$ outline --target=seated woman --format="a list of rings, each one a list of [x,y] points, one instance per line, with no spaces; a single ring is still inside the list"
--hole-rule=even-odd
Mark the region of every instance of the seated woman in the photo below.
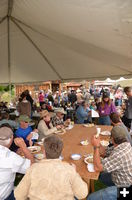
[[[84,100],[81,104],[81,106],[80,104],[76,111],[76,115],[77,123],[80,124],[91,122],[90,116],[90,112],[91,114],[89,107],[88,109],[88,105]]]
[[[51,120],[51,118],[49,112],[46,110],[44,110],[40,113],[41,119],[38,125],[39,136],[39,140],[43,139],[41,138],[45,138],[45,137],[55,133],[57,130],[58,129],[62,128],[59,126],[59,125],[55,127],[53,127]]]

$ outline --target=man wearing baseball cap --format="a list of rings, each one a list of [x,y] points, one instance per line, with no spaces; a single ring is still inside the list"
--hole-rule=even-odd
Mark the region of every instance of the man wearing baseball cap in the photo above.
[[[31,154],[28,149],[27,149],[23,139],[21,138],[17,138],[14,140],[15,144],[19,147],[24,155],[27,159],[25,159],[13,152],[9,150],[10,147],[13,141],[13,134],[12,130],[8,127],[1,127],[0,130],[0,178],[0,199],[3,200],[15,200],[13,191],[14,187],[15,176],[17,172],[18,173],[25,174],[26,172],[26,171],[34,161],[34,160]]]
[[[23,138],[23,139],[25,142],[28,147],[30,144],[30,147],[33,143],[31,139],[32,139],[32,129],[29,125],[29,122],[32,120],[26,115],[21,115],[18,119],[20,125],[18,129],[17,129],[15,133],[15,137]],[[36,128],[33,132],[38,132]]]
[[[94,167],[96,171],[98,171],[102,172],[102,171],[106,172],[105,176],[103,181],[105,185],[110,186],[105,190],[104,190],[94,193],[93,194],[89,196],[88,200],[95,200],[100,199],[105,200],[105,199],[109,200],[109,195],[111,199],[116,200],[117,198],[117,188],[120,187],[130,187],[132,184],[132,149],[131,144],[127,141],[126,136],[126,131],[123,127],[119,126],[116,126],[112,129],[111,133],[111,137],[114,148],[109,157],[107,157],[101,160],[100,155],[100,138],[96,138],[95,135],[92,139],[92,143],[94,147]],[[110,175],[111,173],[111,177],[110,179]]]

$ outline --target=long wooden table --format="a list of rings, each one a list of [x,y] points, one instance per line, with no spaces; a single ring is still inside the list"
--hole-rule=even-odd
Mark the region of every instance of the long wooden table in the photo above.
[[[82,125],[74,125],[74,128],[70,130],[66,131],[66,132],[64,135],[60,136],[62,139],[64,144],[64,148],[62,154],[63,158],[64,156],[64,161],[66,161],[69,163],[73,163],[76,165],[77,171],[80,175],[89,185],[89,187],[93,187],[90,184],[90,182],[93,186],[93,181],[90,180],[98,180],[99,174],[99,172],[92,172],[92,173],[88,171],[86,163],[84,161],[84,155],[91,153],[93,153],[93,147],[91,144],[91,139],[94,134],[96,134],[96,126],[92,127],[85,127]],[[81,159],[77,161],[72,160],[71,158],[71,154],[73,154],[76,153],[81,154]],[[110,126],[97,126],[101,128],[101,132],[107,130],[109,131],[113,128]],[[86,140],[86,138],[89,142],[89,145],[85,146],[84,146],[79,143],[83,140]],[[108,136],[100,136],[101,138],[101,140],[107,140],[109,139]]]
[[[74,125],[73,129],[69,130],[68,129],[64,135],[59,135],[59,137],[61,137],[63,141],[64,146],[62,154],[63,158],[64,156],[64,161],[65,161],[69,163],[74,163],[76,166],[77,171],[83,179],[87,182],[89,190],[91,190],[91,192],[95,191],[93,190],[94,180],[98,180],[99,174],[99,172],[92,172],[92,173],[88,171],[86,163],[84,161],[84,155],[93,153],[93,147],[91,144],[91,140],[92,136],[96,134],[96,127],[100,127],[101,129],[101,131],[111,131],[112,127],[110,126],[99,126],[89,127],[85,127],[82,125]],[[81,154],[81,159],[77,161],[72,160],[71,158],[71,154],[75,154],[76,153]],[[88,140],[89,142],[90,143],[86,146],[81,145],[80,142],[83,140]],[[100,135],[101,140],[109,140],[109,137],[107,136],[102,136]],[[41,150],[42,152],[42,149]]]

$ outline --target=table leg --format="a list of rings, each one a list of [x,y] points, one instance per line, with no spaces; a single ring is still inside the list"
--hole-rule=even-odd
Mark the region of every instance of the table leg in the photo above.
[[[95,191],[94,184],[94,180],[92,178],[90,181],[90,193],[96,192]]]

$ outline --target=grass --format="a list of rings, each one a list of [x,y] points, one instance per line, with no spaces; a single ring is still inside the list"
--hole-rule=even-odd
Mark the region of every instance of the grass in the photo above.
[[[98,181],[94,181],[95,192],[102,189],[106,188],[106,184],[105,186],[101,181],[97,180]]]

